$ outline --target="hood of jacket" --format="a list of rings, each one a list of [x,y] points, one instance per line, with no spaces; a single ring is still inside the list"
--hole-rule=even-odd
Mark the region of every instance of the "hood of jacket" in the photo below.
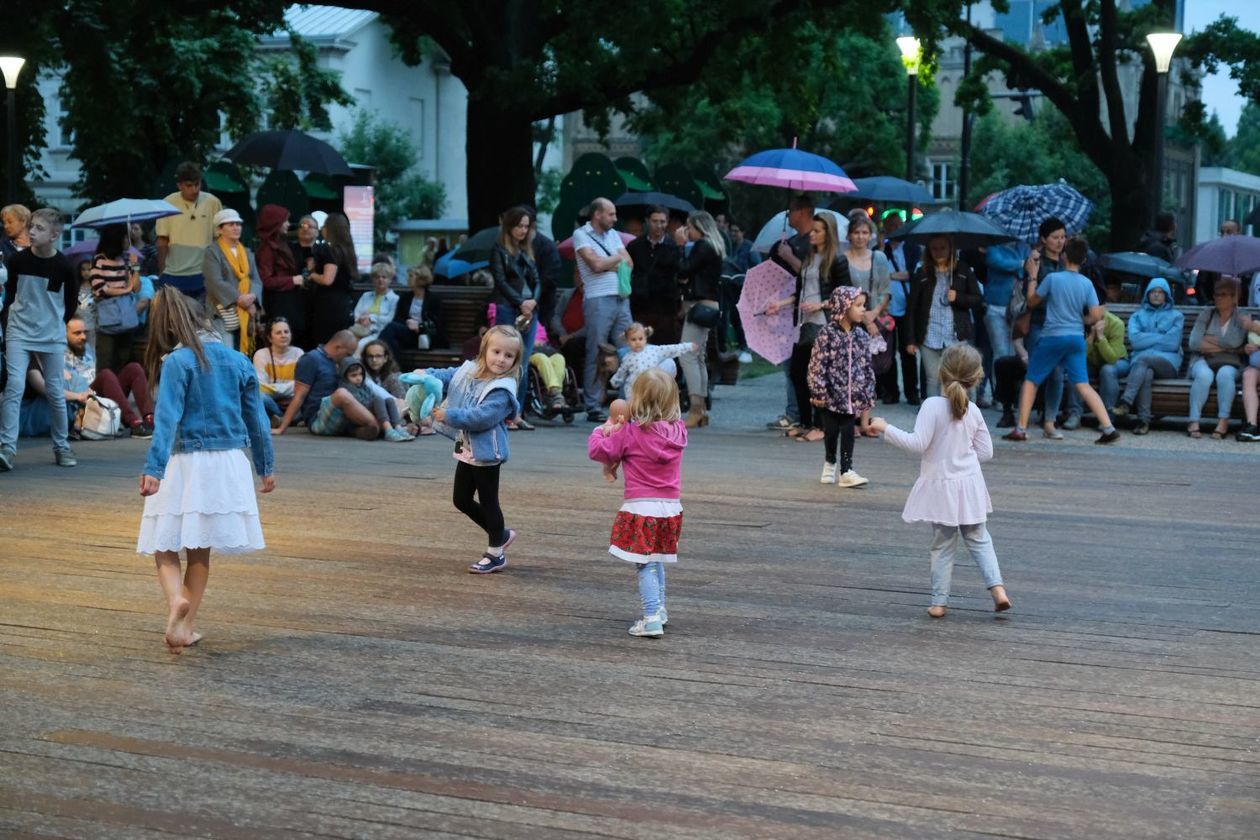
[[[857,298],[867,296],[862,289],[852,286],[839,286],[832,293],[830,300],[830,319],[831,323],[839,325],[845,313]]]
[[[346,381],[349,371],[354,367],[358,367],[363,368],[365,377],[365,384],[367,380],[367,371],[366,367],[360,359],[354,356],[348,356],[339,362],[338,367],[339,378]]]
[[[256,220],[256,232],[259,240],[270,240],[279,238],[279,231],[283,224],[289,218],[289,210],[277,204],[266,204],[258,212]]]
[[[634,423],[630,424],[639,440],[644,453],[659,463],[665,463],[674,459],[685,449],[688,439],[686,427],[681,421],[656,421],[645,427]]]
[[[1142,303],[1143,308],[1154,310],[1165,310],[1174,308],[1172,292],[1170,286],[1166,279],[1162,277],[1155,277],[1150,282],[1145,292]],[[1165,301],[1161,306],[1157,307],[1152,304],[1149,299],[1150,292],[1157,289],[1162,290],[1165,296]]]

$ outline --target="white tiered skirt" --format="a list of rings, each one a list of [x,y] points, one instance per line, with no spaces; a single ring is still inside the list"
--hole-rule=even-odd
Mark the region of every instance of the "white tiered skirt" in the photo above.
[[[171,457],[157,493],[146,498],[136,552],[149,555],[159,551],[177,552],[186,548],[210,548],[215,552],[233,554],[252,552],[265,548],[259,516],[250,461],[242,449],[175,454]]]

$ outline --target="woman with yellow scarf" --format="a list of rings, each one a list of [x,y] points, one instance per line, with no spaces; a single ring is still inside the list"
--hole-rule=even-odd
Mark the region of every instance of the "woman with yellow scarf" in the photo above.
[[[255,322],[259,316],[258,301],[263,287],[253,253],[241,243],[242,220],[237,211],[229,208],[219,211],[213,220],[217,239],[206,249],[203,259],[203,268],[208,308],[215,327],[226,343],[249,356],[254,352],[253,341]]]

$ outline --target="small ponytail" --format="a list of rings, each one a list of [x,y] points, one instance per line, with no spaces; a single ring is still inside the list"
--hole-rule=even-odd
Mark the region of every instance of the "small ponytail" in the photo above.
[[[650,339],[654,332],[653,328],[636,321],[630,324],[624,331],[623,335],[627,340],[636,333],[643,332],[646,338]]]
[[[942,393],[950,402],[952,416],[956,420],[961,420],[967,413],[970,401],[968,391],[978,385],[983,377],[983,368],[980,353],[972,346],[965,343],[958,343],[947,348],[942,355],[939,374],[942,385]]]

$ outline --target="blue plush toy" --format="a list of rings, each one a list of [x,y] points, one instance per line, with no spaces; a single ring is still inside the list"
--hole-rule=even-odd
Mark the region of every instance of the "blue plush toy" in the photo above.
[[[443,382],[430,374],[402,373],[399,380],[410,386],[405,399],[413,419],[418,421],[428,418],[442,397],[443,391]]]

